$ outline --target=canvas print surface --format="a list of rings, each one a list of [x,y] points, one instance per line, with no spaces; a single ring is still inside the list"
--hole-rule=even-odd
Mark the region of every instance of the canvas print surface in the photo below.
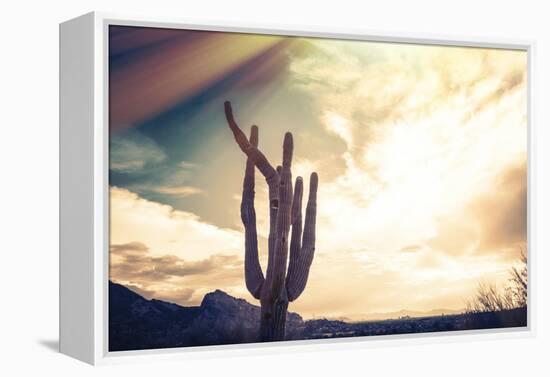
[[[527,326],[528,257],[527,228],[527,51],[393,43],[122,26],[109,26],[109,188],[110,192],[109,351],[119,351],[229,344],[521,327]]]

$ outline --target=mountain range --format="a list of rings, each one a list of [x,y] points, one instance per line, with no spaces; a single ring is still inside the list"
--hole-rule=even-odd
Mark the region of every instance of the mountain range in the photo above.
[[[258,342],[260,308],[242,299],[235,298],[220,290],[206,294],[198,307],[186,307],[155,299],[148,300],[124,286],[113,282],[109,282],[109,351],[116,351],[245,343]],[[381,320],[374,319],[361,322],[321,319],[305,320],[299,315],[290,311],[287,315],[285,340],[292,340],[416,333],[509,327],[524,327],[527,322],[527,307],[496,312],[457,314],[448,314],[438,310],[432,313],[404,311],[396,312],[394,319],[387,319],[392,313],[379,314],[386,316]]]

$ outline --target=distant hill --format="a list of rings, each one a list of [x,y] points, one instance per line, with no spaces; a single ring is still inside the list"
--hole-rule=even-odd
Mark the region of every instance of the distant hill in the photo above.
[[[367,321],[379,320],[392,319],[397,319],[406,317],[415,318],[436,316],[443,315],[450,315],[459,314],[464,312],[464,310],[440,309],[434,309],[427,311],[418,311],[402,309],[398,311],[394,312],[369,313],[364,315],[354,316],[354,318],[361,318],[361,320],[354,320],[354,322]]]
[[[209,293],[204,297],[200,307],[186,307],[158,300],[148,300],[120,284],[109,282],[109,351],[115,351],[245,343],[258,342],[260,308],[242,299],[235,298],[220,290]],[[507,311],[469,314],[449,314],[441,315],[441,310],[436,311],[437,315],[423,314],[415,319],[410,311],[396,312],[396,319],[373,320],[354,323],[336,320],[320,319],[304,321],[297,313],[287,313],[286,340],[310,339],[416,333],[509,327],[524,327],[527,322],[527,311],[524,307]]]

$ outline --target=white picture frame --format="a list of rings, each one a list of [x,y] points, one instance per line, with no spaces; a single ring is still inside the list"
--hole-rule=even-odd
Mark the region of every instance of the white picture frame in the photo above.
[[[142,360],[175,359],[249,354],[278,353],[323,349],[334,350],[352,347],[377,347],[396,342],[409,343],[472,341],[484,337],[498,338],[534,336],[536,326],[534,294],[535,270],[530,268],[528,327],[519,329],[473,330],[445,333],[391,335],[380,337],[365,337],[200,347],[137,351],[108,352],[108,254],[109,246],[108,143],[108,25],[121,25],[313,37],[456,46],[516,49],[525,50],[528,56],[528,264],[532,267],[537,261],[534,240],[535,199],[534,156],[533,94],[535,42],[527,40],[496,40],[492,38],[465,38],[436,34],[432,35],[373,32],[364,30],[328,29],[308,26],[278,25],[208,21],[200,24],[155,17],[139,17],[126,15],[92,12],[60,24],[60,352],[91,364],[106,364]]]

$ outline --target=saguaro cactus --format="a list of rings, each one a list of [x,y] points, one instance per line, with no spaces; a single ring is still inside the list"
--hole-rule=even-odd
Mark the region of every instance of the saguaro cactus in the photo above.
[[[258,147],[258,127],[252,126],[249,141],[234,119],[230,102],[225,102],[225,115],[230,128],[239,147],[247,156],[241,206],[241,218],[245,228],[245,279],[247,288],[254,298],[259,299],[261,304],[260,341],[285,340],[285,324],[288,304],[298,298],[305,288],[314,254],[315,246],[316,202],[318,177],[314,171],[310,178],[310,189],[305,218],[305,224],[302,231],[302,203],[303,183],[301,177],[297,177],[293,190],[291,168],[293,149],[293,140],[291,132],[287,132],[284,137],[282,166],[273,167]],[[256,215],[254,206],[255,186],[255,166],[263,174],[268,185],[270,226],[268,241],[268,263],[265,279],[259,262],[256,223]],[[287,273],[287,259],[290,245],[290,253]],[[288,238],[291,226],[292,230],[289,246]]]

